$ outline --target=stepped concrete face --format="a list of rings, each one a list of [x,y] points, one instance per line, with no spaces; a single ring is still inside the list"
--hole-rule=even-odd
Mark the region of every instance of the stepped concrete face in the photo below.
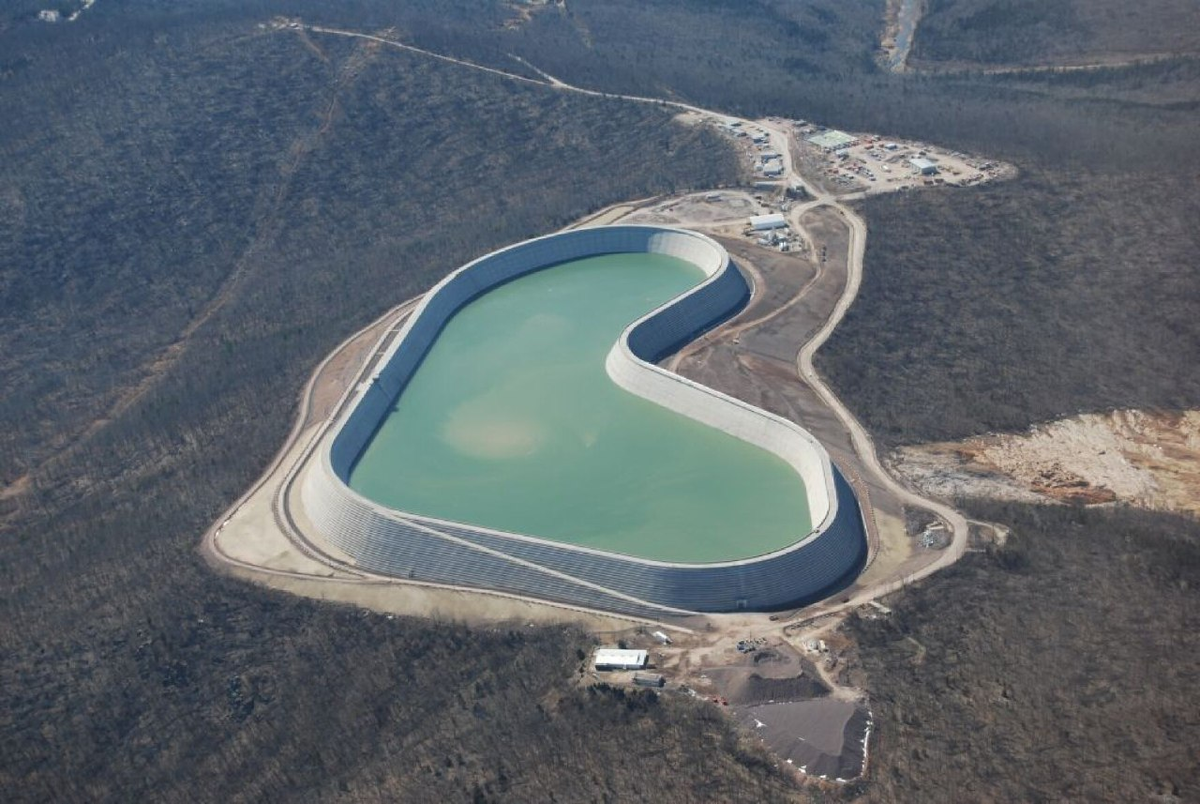
[[[653,363],[739,311],[750,297],[750,287],[718,242],[691,231],[650,226],[608,226],[566,232],[527,241],[479,258],[448,276],[427,295],[388,349],[377,373],[355,391],[339,420],[328,429],[302,479],[301,494],[306,515],[324,538],[364,569],[396,577],[491,589],[646,617],[697,612],[767,611],[814,602],[852,580],[865,562],[867,545],[862,515],[852,489],[811,434],[792,423],[659,368]],[[348,488],[351,467],[449,319],[459,309],[492,287],[548,266],[595,255],[639,252],[660,253],[684,259],[699,267],[707,278],[693,289],[659,307],[626,328],[606,358],[606,371],[625,390],[769,451],[786,461],[803,480],[814,525],[812,531],[782,550],[742,560],[702,564],[654,561],[386,509]]]

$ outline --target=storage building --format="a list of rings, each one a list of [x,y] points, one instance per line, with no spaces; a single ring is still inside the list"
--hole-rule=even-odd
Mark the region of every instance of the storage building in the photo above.
[[[938,171],[937,164],[926,158],[922,157],[916,157],[908,160],[915,173],[922,175],[936,175]]]
[[[644,668],[648,661],[648,653],[644,650],[631,650],[607,648],[600,648],[595,652],[594,666],[597,671],[609,670],[636,670]]]
[[[830,130],[807,137],[807,141],[827,152],[839,151],[857,144],[858,139],[854,136],[838,130]]]
[[[633,683],[638,686],[661,688],[665,685],[665,679],[661,674],[647,673],[636,673],[633,679]]]
[[[766,231],[781,228],[786,228],[788,225],[786,219],[783,214],[777,213],[754,216],[750,216],[750,224],[753,231]]]

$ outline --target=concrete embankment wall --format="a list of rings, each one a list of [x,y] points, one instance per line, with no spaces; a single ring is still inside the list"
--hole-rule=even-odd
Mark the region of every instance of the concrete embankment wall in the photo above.
[[[865,530],[855,497],[818,443],[798,426],[657,368],[651,363],[740,310],[749,296],[749,286],[718,243],[695,233],[658,227],[614,226],[573,231],[529,241],[476,260],[448,277],[429,294],[391,346],[378,373],[358,391],[305,476],[302,492],[306,513],[325,538],[367,569],[401,577],[498,589],[645,616],[661,616],[665,610],[702,611],[769,610],[817,599],[855,575],[866,557]],[[815,528],[790,548],[748,560],[707,564],[656,562],[397,512],[368,501],[345,485],[352,465],[450,317],[478,295],[499,284],[551,265],[596,254],[649,252],[681,257],[700,267],[708,278],[691,291],[654,311],[629,327],[609,354],[606,367],[615,382],[630,391],[773,452],[792,465],[804,481]]]

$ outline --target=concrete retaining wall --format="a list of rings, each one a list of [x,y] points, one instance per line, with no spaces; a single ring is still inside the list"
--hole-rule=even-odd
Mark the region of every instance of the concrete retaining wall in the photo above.
[[[378,373],[357,390],[342,419],[331,428],[301,486],[306,513],[324,537],[366,569],[396,576],[509,591],[643,616],[696,611],[772,610],[816,600],[854,577],[866,559],[866,540],[862,517],[853,493],[818,442],[798,426],[658,368],[652,363],[739,311],[749,297],[749,286],[718,243],[693,232],[657,227],[613,226],[573,231],[528,241],[480,258],[447,277],[426,296],[389,349]],[[351,467],[450,317],[477,296],[501,283],[551,265],[592,255],[649,251],[679,257],[700,266],[707,280],[628,327],[609,354],[605,365],[612,379],[627,390],[777,454],[795,468],[804,481],[815,526],[811,534],[788,548],[751,559],[707,564],[658,562],[403,513],[382,507],[351,490],[346,483]]]

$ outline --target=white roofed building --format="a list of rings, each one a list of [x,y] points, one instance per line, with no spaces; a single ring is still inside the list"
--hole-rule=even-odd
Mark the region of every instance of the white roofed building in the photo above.
[[[638,670],[644,668],[648,662],[648,653],[644,650],[632,650],[608,648],[598,648],[594,656],[594,666],[596,670]]]
[[[781,228],[786,228],[788,225],[786,219],[782,213],[774,213],[764,215],[750,216],[750,225],[752,230],[757,231],[766,231]]]
[[[857,144],[858,140],[855,136],[838,130],[830,130],[809,136],[806,140],[827,152],[839,151]]]
[[[938,167],[936,163],[928,159],[921,157],[916,157],[908,160],[914,171],[922,175],[934,175],[938,173]]]

